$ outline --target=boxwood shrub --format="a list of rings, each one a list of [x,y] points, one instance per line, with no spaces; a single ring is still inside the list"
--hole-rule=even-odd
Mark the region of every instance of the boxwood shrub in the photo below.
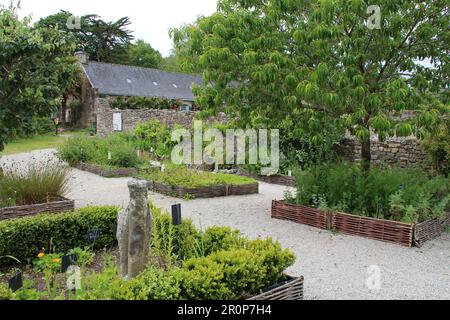
[[[98,228],[100,232],[100,237],[95,243],[95,249],[99,249],[111,246],[115,244],[115,237],[113,227],[116,224],[118,211],[117,207],[108,206],[106,207],[90,207],[66,213],[58,214],[47,214],[24,218],[5,221],[0,223],[0,256],[12,256],[18,259],[23,263],[29,262],[32,259],[36,258],[37,254],[43,249],[47,252],[66,252],[73,248],[91,245],[88,236],[89,229]]]

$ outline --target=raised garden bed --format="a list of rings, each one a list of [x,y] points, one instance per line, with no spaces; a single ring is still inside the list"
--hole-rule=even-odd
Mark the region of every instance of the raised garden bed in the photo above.
[[[254,174],[249,172],[245,170],[239,169],[238,174],[242,176],[249,177],[265,183],[280,185],[291,187],[296,187],[296,178],[292,176],[276,175],[269,176],[259,175]]]
[[[426,221],[422,223],[416,224],[403,223],[389,220],[385,220],[366,217],[330,211],[321,210],[293,204],[288,204],[284,201],[273,201],[272,206],[272,218],[287,220],[323,229],[341,232],[350,235],[354,235],[376,240],[398,244],[409,247],[415,246],[420,246],[425,242],[440,236],[444,226],[450,218],[450,212],[445,218]]]
[[[75,207],[75,203],[74,200],[71,200],[61,197],[60,198],[50,202],[46,203],[29,205],[19,206],[12,207],[0,208],[0,221],[19,218],[37,215],[43,213],[59,213],[64,212],[73,211]]]
[[[104,177],[110,178],[115,177],[131,177],[135,175],[140,171],[136,168],[106,168],[99,165],[80,162],[78,162],[73,165],[76,169],[89,172]]]
[[[258,183],[247,184],[237,185],[225,185],[209,186],[194,188],[188,188],[180,186],[173,186],[152,181],[148,181],[149,190],[166,195],[171,196],[182,198],[186,197],[199,198],[209,198],[229,196],[246,195],[259,193],[259,187]]]
[[[327,229],[327,224],[328,212],[326,211],[308,207],[299,205],[295,205],[289,204],[283,201],[272,201],[272,218],[291,221],[298,223],[303,224],[322,229]]]
[[[267,289],[261,294],[253,297],[247,300],[259,301],[282,300],[288,300],[292,301],[297,300],[304,300],[304,277],[302,276],[298,278],[291,277],[286,281],[280,284],[271,287]]]

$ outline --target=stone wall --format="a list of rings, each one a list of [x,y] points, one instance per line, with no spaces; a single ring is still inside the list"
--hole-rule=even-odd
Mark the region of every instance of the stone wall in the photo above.
[[[419,140],[414,137],[404,138],[393,137],[384,142],[380,142],[376,139],[372,139],[371,147],[372,163],[378,165],[385,164],[389,166],[400,165],[401,167],[416,166],[427,167],[429,166],[427,153],[422,148]],[[351,162],[357,162],[361,161],[361,145],[357,139],[352,137],[347,137],[342,143],[338,151],[344,158]]]
[[[163,110],[144,109],[132,110],[119,110],[111,109],[108,99],[102,98],[97,98],[95,104],[95,112],[97,120],[97,134],[102,137],[103,137],[114,132],[113,121],[113,113],[121,113],[122,121],[122,131],[129,132],[133,130],[138,123],[156,119],[172,127],[176,124],[179,124],[187,128],[192,128],[193,120],[197,117],[197,112],[193,111]],[[220,122],[225,123],[227,120],[226,114],[222,113],[216,117],[210,118],[208,122]]]

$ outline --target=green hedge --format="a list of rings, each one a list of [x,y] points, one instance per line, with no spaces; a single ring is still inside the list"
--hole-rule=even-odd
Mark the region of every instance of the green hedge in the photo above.
[[[95,244],[95,249],[99,249],[111,246],[115,244],[115,238],[113,227],[116,223],[117,219],[118,207],[107,206],[109,207],[91,207],[77,210],[73,212],[58,214],[48,214],[25,218],[11,220],[0,222],[0,256],[12,256],[18,259],[23,263],[27,262],[36,257],[40,250],[44,249],[48,252],[66,252],[73,248],[91,245],[88,238],[88,231],[97,227],[100,231],[100,237]]]

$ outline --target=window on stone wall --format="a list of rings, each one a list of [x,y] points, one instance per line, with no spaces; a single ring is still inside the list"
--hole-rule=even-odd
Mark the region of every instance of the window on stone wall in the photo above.
[[[189,105],[185,104],[186,105],[182,105],[180,108],[181,111],[185,111],[185,112],[193,110],[191,109],[193,108]]]

